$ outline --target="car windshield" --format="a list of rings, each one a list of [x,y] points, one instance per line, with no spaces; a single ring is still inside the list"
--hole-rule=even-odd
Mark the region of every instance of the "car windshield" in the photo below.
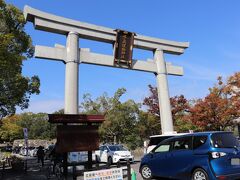
[[[109,146],[109,149],[112,151],[127,151],[127,149],[126,149],[122,146],[118,146],[120,145],[116,146]]]
[[[240,146],[238,141],[236,137],[231,133],[216,133],[211,136],[212,142],[213,147],[218,148],[231,148],[238,147]]]
[[[173,137],[174,136],[158,136],[154,137],[150,137],[150,140],[148,146],[156,145],[163,141],[164,140],[168,138]]]

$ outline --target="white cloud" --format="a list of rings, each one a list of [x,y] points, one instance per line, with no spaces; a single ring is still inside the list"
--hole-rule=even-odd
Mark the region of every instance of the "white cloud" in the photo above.
[[[230,60],[228,59],[234,60],[238,60],[239,63],[240,57],[240,53],[235,51],[234,52],[232,51],[224,51],[223,54],[226,58],[226,59]]]
[[[204,66],[197,64],[182,63],[185,72],[184,73],[185,78],[190,79],[199,80],[216,81],[216,80],[218,76],[222,76],[224,77],[227,75],[223,72],[214,70],[215,69],[211,66],[207,67],[208,66]]]
[[[28,109],[23,110],[23,111],[18,109],[17,112],[18,113],[27,112],[40,113],[38,112],[52,113],[59,110],[64,108],[64,101],[62,100],[57,100],[51,99],[53,100],[44,100],[34,101],[30,101],[30,104]]]
[[[147,84],[145,88],[140,87],[132,88],[127,89],[127,91],[125,95],[123,97],[123,101],[130,100],[128,99],[133,99],[134,101],[138,103],[142,103],[145,97],[147,97],[149,93],[148,87]]]

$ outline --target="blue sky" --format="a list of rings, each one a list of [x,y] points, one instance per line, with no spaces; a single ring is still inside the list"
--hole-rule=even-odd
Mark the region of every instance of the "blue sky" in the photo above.
[[[217,76],[221,75],[225,78],[238,71],[240,67],[240,1],[236,0],[227,1],[225,0],[203,0],[199,1],[187,0],[123,0],[119,1],[107,0],[89,0],[85,1],[63,0],[59,1],[55,0],[8,0],[5,2],[13,4],[22,10],[25,4],[46,12],[80,21],[108,27],[115,29],[124,29],[140,34],[168,40],[181,41],[186,41],[190,42],[190,46],[183,55],[178,56],[174,55],[165,55],[165,61],[184,67],[184,76],[169,76],[168,78],[170,93],[171,96],[183,94],[189,99],[196,98],[201,98],[207,95],[209,87],[212,87],[216,81]],[[156,80],[154,75],[149,73],[89,65],[82,65],[81,63],[79,76],[80,80],[79,85],[80,103],[83,93],[90,93],[93,97],[97,97],[106,92],[111,96],[118,88],[123,87],[127,88],[127,93],[121,98],[124,101],[130,98],[142,103],[144,97],[148,95],[148,84],[156,85]],[[63,63],[32,58],[32,59],[24,62],[23,70],[23,74],[27,76],[38,75],[41,80],[41,93],[37,96],[32,96],[29,109],[24,111],[41,112],[46,112],[50,113],[63,107],[64,97],[64,79],[65,67]],[[34,45],[44,45],[52,47],[56,43],[65,45],[66,41],[65,36],[34,30],[32,23],[27,23],[26,30],[32,38]],[[90,48],[92,52],[97,52],[107,54],[112,54],[112,47],[108,44],[92,42],[80,39],[80,47],[85,48]],[[152,53],[140,50],[134,50],[134,58],[139,59],[143,59],[152,58]]]

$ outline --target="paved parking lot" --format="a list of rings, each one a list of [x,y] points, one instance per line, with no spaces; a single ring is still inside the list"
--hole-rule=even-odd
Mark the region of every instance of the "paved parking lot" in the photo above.
[[[135,172],[137,176],[136,175],[137,179],[137,180],[140,179],[142,179],[141,174],[140,176],[139,170],[140,162],[138,162],[140,161],[136,162],[133,164],[131,164],[131,167]]]
[[[50,162],[49,160],[45,161],[45,166],[43,167],[40,166],[40,164],[38,164],[36,158],[30,158],[32,159],[28,159],[28,165],[27,172],[24,172],[24,170],[16,171],[14,171],[10,168],[6,168],[6,170],[5,170],[2,178],[0,174],[0,179],[3,180],[47,180],[48,168],[49,164],[50,166]],[[131,164],[131,168],[135,171],[137,176],[137,180],[142,180],[142,178],[139,172],[138,173],[139,169],[140,161],[136,161],[135,163]],[[124,179],[127,179],[126,174],[127,176],[127,171],[125,169],[124,171]],[[82,180],[84,179],[83,176],[79,176],[78,175],[77,180]],[[72,177],[71,173],[69,173],[69,175],[68,179],[71,180],[72,180]],[[50,180],[55,180],[56,178],[55,176],[51,176]],[[116,165],[112,165],[111,168],[116,168]],[[121,168],[126,169],[126,166],[124,165],[121,166],[123,167]],[[69,172],[71,172],[72,172],[71,168],[69,168]],[[0,173],[2,173],[2,169],[0,169]],[[161,178],[159,179],[163,180],[163,178]]]
[[[12,167],[5,167],[7,168],[3,171],[0,167],[0,179],[3,180],[47,180],[48,172],[48,167],[49,167],[51,162],[49,160],[45,160],[45,166],[43,167],[41,167],[41,165],[37,163],[37,159],[35,158],[29,158],[28,161],[27,165],[28,167],[26,172],[25,173],[23,169],[21,170],[14,170],[10,168]],[[139,164],[141,163],[137,162],[133,164],[131,164],[131,168],[133,168],[137,175],[137,179],[140,180],[142,179],[139,173],[138,172]],[[127,169],[125,165],[123,163],[122,168],[124,169],[123,174],[124,172],[125,178],[123,179],[127,179],[126,174],[127,176]],[[72,170],[70,166],[69,168],[69,175],[68,179],[72,179],[72,173],[71,175]],[[83,176],[79,176],[78,175],[77,180],[82,180],[84,179]],[[55,176],[51,176],[50,180],[55,180],[56,178]],[[116,168],[116,165],[112,165],[111,168]],[[77,169],[82,169],[80,165]]]
[[[142,180],[141,174],[139,172],[140,161],[138,161],[133,164],[131,164],[131,168],[133,168],[136,173],[137,177],[137,180]],[[170,179],[162,178],[158,178],[153,180],[158,180],[156,179],[161,180],[168,180]]]

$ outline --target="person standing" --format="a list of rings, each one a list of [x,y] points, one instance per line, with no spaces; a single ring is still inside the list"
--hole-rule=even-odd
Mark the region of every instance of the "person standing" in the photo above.
[[[59,153],[56,152],[56,145],[55,145],[50,154],[51,161],[53,161],[53,173],[55,173],[55,168],[58,163],[62,163],[63,161],[63,154]]]
[[[39,146],[37,152],[38,164],[41,160],[42,166],[44,166],[44,157],[45,155],[44,150],[42,146]]]

